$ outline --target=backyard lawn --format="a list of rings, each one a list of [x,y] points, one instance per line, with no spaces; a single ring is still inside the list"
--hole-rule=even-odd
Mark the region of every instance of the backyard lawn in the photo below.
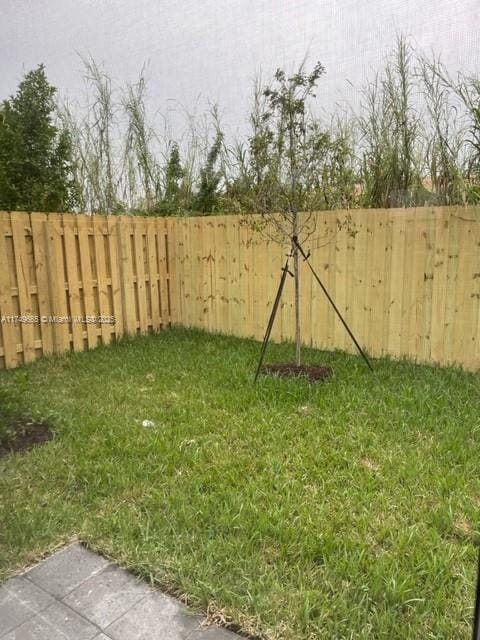
[[[20,415],[49,423],[56,436],[51,441],[25,452],[0,457],[0,581],[75,535],[93,549],[101,551],[218,620],[228,620],[247,633],[267,638],[388,639],[469,639],[480,512],[480,377],[457,370],[417,366],[407,362],[374,361],[374,375],[357,356],[305,350],[306,363],[332,365],[335,375],[325,383],[262,376],[255,385],[251,384],[260,349],[257,342],[174,329],[91,351],[47,358],[16,370],[0,371],[0,411],[4,425]],[[270,345],[267,360],[284,361],[292,358],[292,345]],[[154,427],[142,426],[144,420],[154,421]]]

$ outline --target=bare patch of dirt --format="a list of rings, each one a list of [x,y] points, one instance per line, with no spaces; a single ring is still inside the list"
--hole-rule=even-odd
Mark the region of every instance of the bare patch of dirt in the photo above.
[[[362,466],[370,470],[375,472],[379,472],[381,467],[379,465],[369,458],[363,458],[361,461]]]
[[[291,363],[277,363],[262,366],[260,372],[266,374],[274,374],[285,377],[298,377],[302,376],[314,381],[321,381],[325,380],[331,376],[333,372],[332,367],[324,366],[302,365],[298,365]]]
[[[457,537],[465,539],[472,540],[475,538],[475,530],[472,524],[465,518],[462,517],[457,519],[454,523],[454,533]]]
[[[1,425],[0,434],[0,458],[5,456],[14,451],[23,451],[28,450],[35,446],[45,443],[53,438],[53,431],[47,423],[34,421],[24,417],[19,417],[9,420],[6,425]]]

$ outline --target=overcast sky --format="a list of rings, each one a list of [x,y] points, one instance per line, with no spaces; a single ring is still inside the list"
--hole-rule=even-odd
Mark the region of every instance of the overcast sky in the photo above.
[[[293,69],[308,52],[311,63],[321,60],[328,71],[318,90],[319,99],[328,111],[338,102],[355,103],[358,97],[347,81],[359,86],[391,49],[396,33],[406,34],[415,46],[426,51],[434,49],[451,70],[479,71],[480,65],[480,0],[178,0],[0,0],[0,99],[14,92],[23,73],[43,61],[51,83],[58,87],[60,93],[76,100],[82,92],[81,62],[78,54],[89,55],[103,64],[117,83],[135,79],[144,64],[148,63],[150,104],[163,111],[179,104],[192,112],[199,99],[220,103],[228,128],[232,129],[245,123],[254,75],[261,70],[265,79],[278,67]]]

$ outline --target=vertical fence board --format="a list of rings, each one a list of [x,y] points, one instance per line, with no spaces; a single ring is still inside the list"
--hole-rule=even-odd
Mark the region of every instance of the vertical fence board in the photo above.
[[[188,325],[188,315],[185,309],[186,296],[185,295],[186,290],[185,285],[185,272],[187,271],[186,244],[186,222],[183,218],[176,222],[175,227],[176,244],[175,242],[177,265],[176,292],[174,296],[175,303],[173,312],[175,317],[175,322]]]
[[[369,246],[368,253],[372,255],[370,262],[371,268],[369,287],[369,330],[367,340],[371,353],[377,356],[381,356],[383,349],[383,329],[385,320],[384,297],[385,288],[386,254],[387,233],[386,216],[375,215],[375,211],[371,221],[373,234],[369,237]]]
[[[219,247],[218,229],[216,221],[212,220],[207,228],[209,230],[208,237],[208,260],[209,266],[208,270],[210,310],[209,329],[217,332],[219,323],[219,317],[221,310],[221,305],[219,302],[219,297],[220,285],[218,280],[220,273],[220,259],[217,250],[217,243]]]
[[[224,217],[216,217],[214,223],[215,231],[214,236],[215,248],[214,253],[215,279],[216,286],[215,289],[215,303],[216,307],[215,318],[215,331],[223,331],[229,334],[229,318],[227,282],[227,262],[226,255],[227,251],[226,242],[226,222]]]
[[[445,319],[446,303],[446,287],[448,268],[448,248],[449,212],[445,207],[436,211],[433,269],[432,302],[432,309],[431,342],[430,357],[435,362],[441,362],[444,360],[445,348],[445,331],[446,323]]]
[[[136,334],[136,315],[134,294],[133,273],[131,254],[131,234],[130,219],[126,216],[120,216],[118,220],[118,249],[120,269],[120,289],[122,293],[122,312],[125,332],[129,334]]]
[[[447,265],[446,292],[445,303],[444,352],[444,361],[448,363],[452,363],[456,361],[454,349],[455,344],[456,320],[457,309],[456,308],[456,294],[458,273],[459,253],[459,225],[451,210],[449,220],[449,227]]]
[[[474,363],[473,356],[475,352],[475,342],[476,336],[473,329],[474,323],[476,331],[475,310],[479,306],[474,294],[474,286],[473,275],[475,271],[475,264],[479,249],[475,247],[472,221],[469,217],[456,215],[457,222],[459,229],[459,240],[458,277],[456,282],[454,331],[452,351],[452,356],[456,362],[465,363],[470,366]]]
[[[272,304],[268,294],[268,282],[269,276],[267,263],[266,259],[270,251],[271,244],[271,240],[264,241],[255,245],[256,251],[254,258],[255,271],[257,280],[254,284],[254,297],[253,301],[254,309],[254,336],[258,339],[262,339],[272,310]]]
[[[388,353],[388,341],[390,321],[391,306],[392,280],[393,246],[393,220],[389,217],[385,222],[385,266],[383,276],[383,300],[382,304],[383,310],[383,329],[381,339],[381,352],[383,356]]]
[[[425,232],[425,252],[423,268],[423,317],[420,324],[419,331],[421,338],[417,344],[417,349],[418,357],[421,361],[428,362],[431,357],[432,310],[433,282],[433,269],[435,254],[435,224],[436,220],[433,212],[429,212]]]
[[[322,348],[326,346],[317,338],[325,332],[325,317],[322,306],[324,300],[324,296],[319,285],[314,279],[310,270],[300,256],[301,295],[309,295],[306,305],[302,304],[301,314],[302,330],[306,344]],[[294,278],[288,275],[285,282],[285,291],[282,302],[282,332],[288,340],[293,340],[295,335]],[[316,235],[310,238],[308,243],[303,243],[302,247],[307,253],[311,250],[310,262],[323,281],[324,279],[323,260],[321,256],[321,245],[325,243],[325,229],[319,230],[319,226],[324,224],[324,220],[320,219],[316,221],[317,226]],[[291,245],[289,244],[284,247],[284,255],[292,254]],[[289,269],[292,275],[294,274],[293,257],[289,263]],[[319,243],[317,234],[321,239]]]
[[[78,215],[77,219],[78,235],[80,251],[80,261],[82,281],[81,286],[83,294],[83,301],[85,310],[87,339],[88,348],[94,348],[97,344],[97,323],[91,321],[96,315],[94,299],[89,236],[89,221],[86,215]]]
[[[198,273],[195,273],[196,256],[195,225],[197,221],[194,217],[187,220],[186,229],[186,258],[188,266],[188,276],[185,280],[185,303],[188,320],[190,326],[195,326],[195,301],[197,298],[197,289]],[[224,326],[224,331],[228,332],[228,327]]]
[[[339,241],[337,223],[339,219],[336,212],[332,212],[333,215],[327,217],[327,234],[325,252],[324,277],[324,283],[330,296],[338,303],[337,288],[341,288],[341,284],[337,276],[337,263],[338,241]],[[324,297],[324,302],[326,309],[325,319],[326,327],[326,342],[327,348],[332,349],[336,347],[335,337],[336,333],[337,317],[332,305]],[[319,286],[316,282],[314,286]]]
[[[335,298],[336,304],[343,316],[346,317],[347,313],[347,279],[346,275],[347,271],[348,248],[348,233],[336,232],[335,245],[335,261],[334,265],[335,281]],[[342,324],[335,314],[333,329],[333,342],[336,348],[344,349],[346,345],[346,333]],[[335,221],[337,224],[343,220],[345,216],[345,212],[339,211]]]
[[[108,244],[110,263],[111,287],[112,307],[113,305],[112,314],[114,318],[114,334],[116,338],[120,337],[125,330],[123,307],[123,295],[121,273],[121,260],[119,252],[120,239],[119,238],[119,220],[113,216],[107,217]]]
[[[180,290],[179,282],[179,276],[180,268],[178,250],[179,252],[178,241],[178,220],[171,218],[166,218],[166,232],[168,239],[168,243],[166,247],[167,252],[166,269],[168,272],[168,283],[169,305],[170,321],[173,325],[179,322],[178,298]],[[164,296],[162,289],[162,301]]]
[[[237,271],[238,263],[238,244],[236,232],[237,232],[237,219],[227,220],[225,229],[226,245],[226,260],[225,264],[226,270],[226,293],[228,312],[228,317],[229,333],[238,335],[238,328],[237,324],[238,312],[238,275]]]
[[[392,236],[394,240],[392,244],[391,259],[391,269],[388,300],[388,325],[387,352],[397,358],[402,355],[402,312],[405,263],[406,225],[406,218],[403,212],[398,212],[391,218],[392,224]]]
[[[10,218],[10,214],[5,212],[0,215],[0,274],[1,278],[0,287],[0,329],[2,333],[2,337],[5,365],[8,367],[16,367],[19,363],[17,349],[16,334],[13,322],[14,309],[12,299],[12,283],[11,270],[14,266],[9,264],[6,246],[6,236],[10,227],[9,222]]]
[[[408,354],[412,359],[421,359],[422,355],[422,350],[421,345],[424,338],[425,291],[426,277],[426,258],[428,250],[428,223],[424,216],[418,216],[415,221],[413,245],[413,253],[410,266],[412,270],[412,296],[411,301],[412,305],[408,311],[408,315],[410,330],[410,338]]]
[[[468,365],[467,363],[468,368],[474,369],[479,366],[480,354],[480,209],[472,209],[471,215],[472,217],[472,233],[470,237],[471,247],[473,255],[473,271],[471,275],[471,303],[473,307],[471,354]]]
[[[47,240],[47,266],[49,277],[49,295],[52,305],[52,314],[57,318],[53,322],[54,344],[54,351],[61,352],[70,349],[69,325],[64,319],[68,317],[68,308],[65,275],[64,261],[62,216],[59,214],[49,214],[46,226]]]
[[[352,222],[350,230],[347,233],[346,260],[346,269],[345,276],[346,280],[345,287],[346,291],[345,312],[345,317],[348,324],[356,329],[354,322],[354,277],[356,236],[358,231],[356,226]],[[344,333],[343,344],[346,351],[351,351],[355,348],[351,340],[344,327],[340,327]]]
[[[148,284],[150,292],[150,306],[151,310],[150,317],[152,330],[156,331],[160,329],[162,320],[159,284],[159,263],[157,253],[157,229],[154,217],[150,218],[146,221],[147,237],[148,269]]]
[[[249,273],[250,265],[248,259],[250,230],[246,222],[240,223],[239,252],[239,279],[241,295],[241,335],[248,337],[251,335],[251,315],[250,310],[251,288]]]
[[[355,238],[352,281],[353,286],[352,307],[352,327],[353,332],[360,344],[364,345],[368,348],[366,341],[366,312],[368,311],[366,303],[366,272],[367,250],[367,216],[365,210],[359,217],[357,224],[357,234]]]
[[[36,276],[38,307],[40,319],[40,330],[43,355],[47,355],[53,352],[54,338],[53,332],[54,328],[52,323],[47,321],[52,309],[52,305],[49,294],[48,273],[47,267],[46,226],[49,222],[45,213],[31,213],[31,221],[32,235],[34,254],[34,261]]]
[[[392,272],[392,255],[393,225],[390,217],[385,219],[384,244],[383,261],[384,259],[384,269],[379,278],[382,280],[382,285],[379,289],[378,293],[379,297],[378,302],[379,306],[382,310],[383,321],[382,322],[382,334],[379,339],[380,345],[380,355],[385,355],[388,351],[388,328],[390,324],[390,292]]]
[[[198,218],[193,221],[194,243],[192,247],[192,270],[193,286],[194,314],[195,325],[204,329],[205,312],[204,311],[204,277],[203,270],[204,256],[203,237],[202,230],[203,226]]]
[[[33,315],[31,300],[31,285],[27,260],[27,254],[25,240],[25,232],[30,233],[30,228],[29,219],[24,217],[21,213],[13,212],[11,215],[11,221],[14,251],[14,257],[17,281],[19,308],[20,316],[24,318],[21,323],[21,331],[23,350],[23,356],[24,362],[30,362],[35,359],[34,334],[34,328],[31,319]]]
[[[157,231],[157,249],[159,272],[159,289],[161,309],[161,322],[162,326],[168,326],[172,321],[172,281],[174,290],[176,289],[175,276],[175,260],[170,257],[174,254],[174,241],[167,243],[167,239],[173,240],[175,236],[175,230],[173,225],[169,219],[159,218],[156,223]]]
[[[265,296],[264,301],[266,302],[267,308],[264,318],[259,323],[259,336],[263,338],[268,319],[273,309],[273,304],[275,299],[276,289],[276,285],[278,285],[278,275],[274,258],[276,247],[276,243],[270,242],[263,256],[262,263],[262,268]],[[272,330],[271,339],[275,341],[278,340],[281,334],[278,333],[278,317],[276,317]]]
[[[414,275],[412,267],[412,260],[415,253],[415,219],[406,213],[406,219],[404,253],[403,280],[402,287],[402,299],[400,333],[400,356],[408,356],[410,352],[410,346],[415,343],[411,338],[412,315],[415,308],[414,285]]]
[[[143,248],[144,224],[144,220],[140,218],[132,219],[134,234],[134,253],[133,258],[136,265],[136,288],[137,294],[140,332],[145,333],[147,329],[147,313],[145,285],[144,254]]]
[[[284,247],[277,243],[273,242],[270,246],[269,258],[266,267],[267,267],[268,293],[268,297],[271,303],[270,309],[273,309],[273,306],[282,274],[282,270],[285,254]],[[272,332],[272,339],[277,342],[282,341],[282,330],[281,313],[277,310]],[[265,318],[265,325],[263,329],[262,338],[266,327],[267,318]],[[305,334],[305,344],[307,344],[307,339]],[[304,294],[307,295],[305,288]],[[303,284],[306,284],[305,279]]]
[[[99,314],[103,317],[100,326],[102,340],[102,344],[108,344],[111,340],[111,329],[109,324],[104,321],[105,316],[111,315],[110,305],[108,291],[107,264],[107,260],[105,252],[105,243],[104,238],[108,231],[106,221],[103,216],[95,216],[93,219],[94,243],[95,259],[97,270],[97,285],[99,308]]]
[[[72,339],[74,351],[83,349],[83,325],[79,319],[83,316],[80,284],[78,276],[76,238],[75,236],[77,216],[71,216],[65,215],[63,221],[63,227],[66,258],[69,306],[72,319]]]

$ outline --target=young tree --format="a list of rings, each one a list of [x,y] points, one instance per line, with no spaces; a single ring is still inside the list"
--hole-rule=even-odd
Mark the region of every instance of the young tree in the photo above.
[[[76,196],[71,167],[71,141],[67,130],[56,126],[54,117],[56,112],[55,94],[57,90],[49,84],[43,64],[28,72],[20,83],[16,94],[3,102],[0,107],[0,208],[48,211],[64,211],[75,207]]]
[[[295,326],[296,364],[301,365],[300,289],[299,252],[296,240],[300,241],[313,232],[315,218],[311,215],[310,198],[313,191],[315,158],[322,153],[321,140],[314,120],[307,108],[309,100],[315,96],[314,91],[319,79],[324,72],[324,68],[319,61],[310,73],[305,73],[303,63],[297,72],[289,78],[281,68],[275,73],[274,84],[263,90],[264,101],[257,105],[255,134],[251,141],[251,149],[255,172],[256,191],[270,210],[263,210],[263,217],[272,229],[276,239],[283,243],[290,242],[294,265],[295,297]],[[272,215],[272,203],[278,207],[279,215]],[[300,223],[300,210],[306,212]]]

